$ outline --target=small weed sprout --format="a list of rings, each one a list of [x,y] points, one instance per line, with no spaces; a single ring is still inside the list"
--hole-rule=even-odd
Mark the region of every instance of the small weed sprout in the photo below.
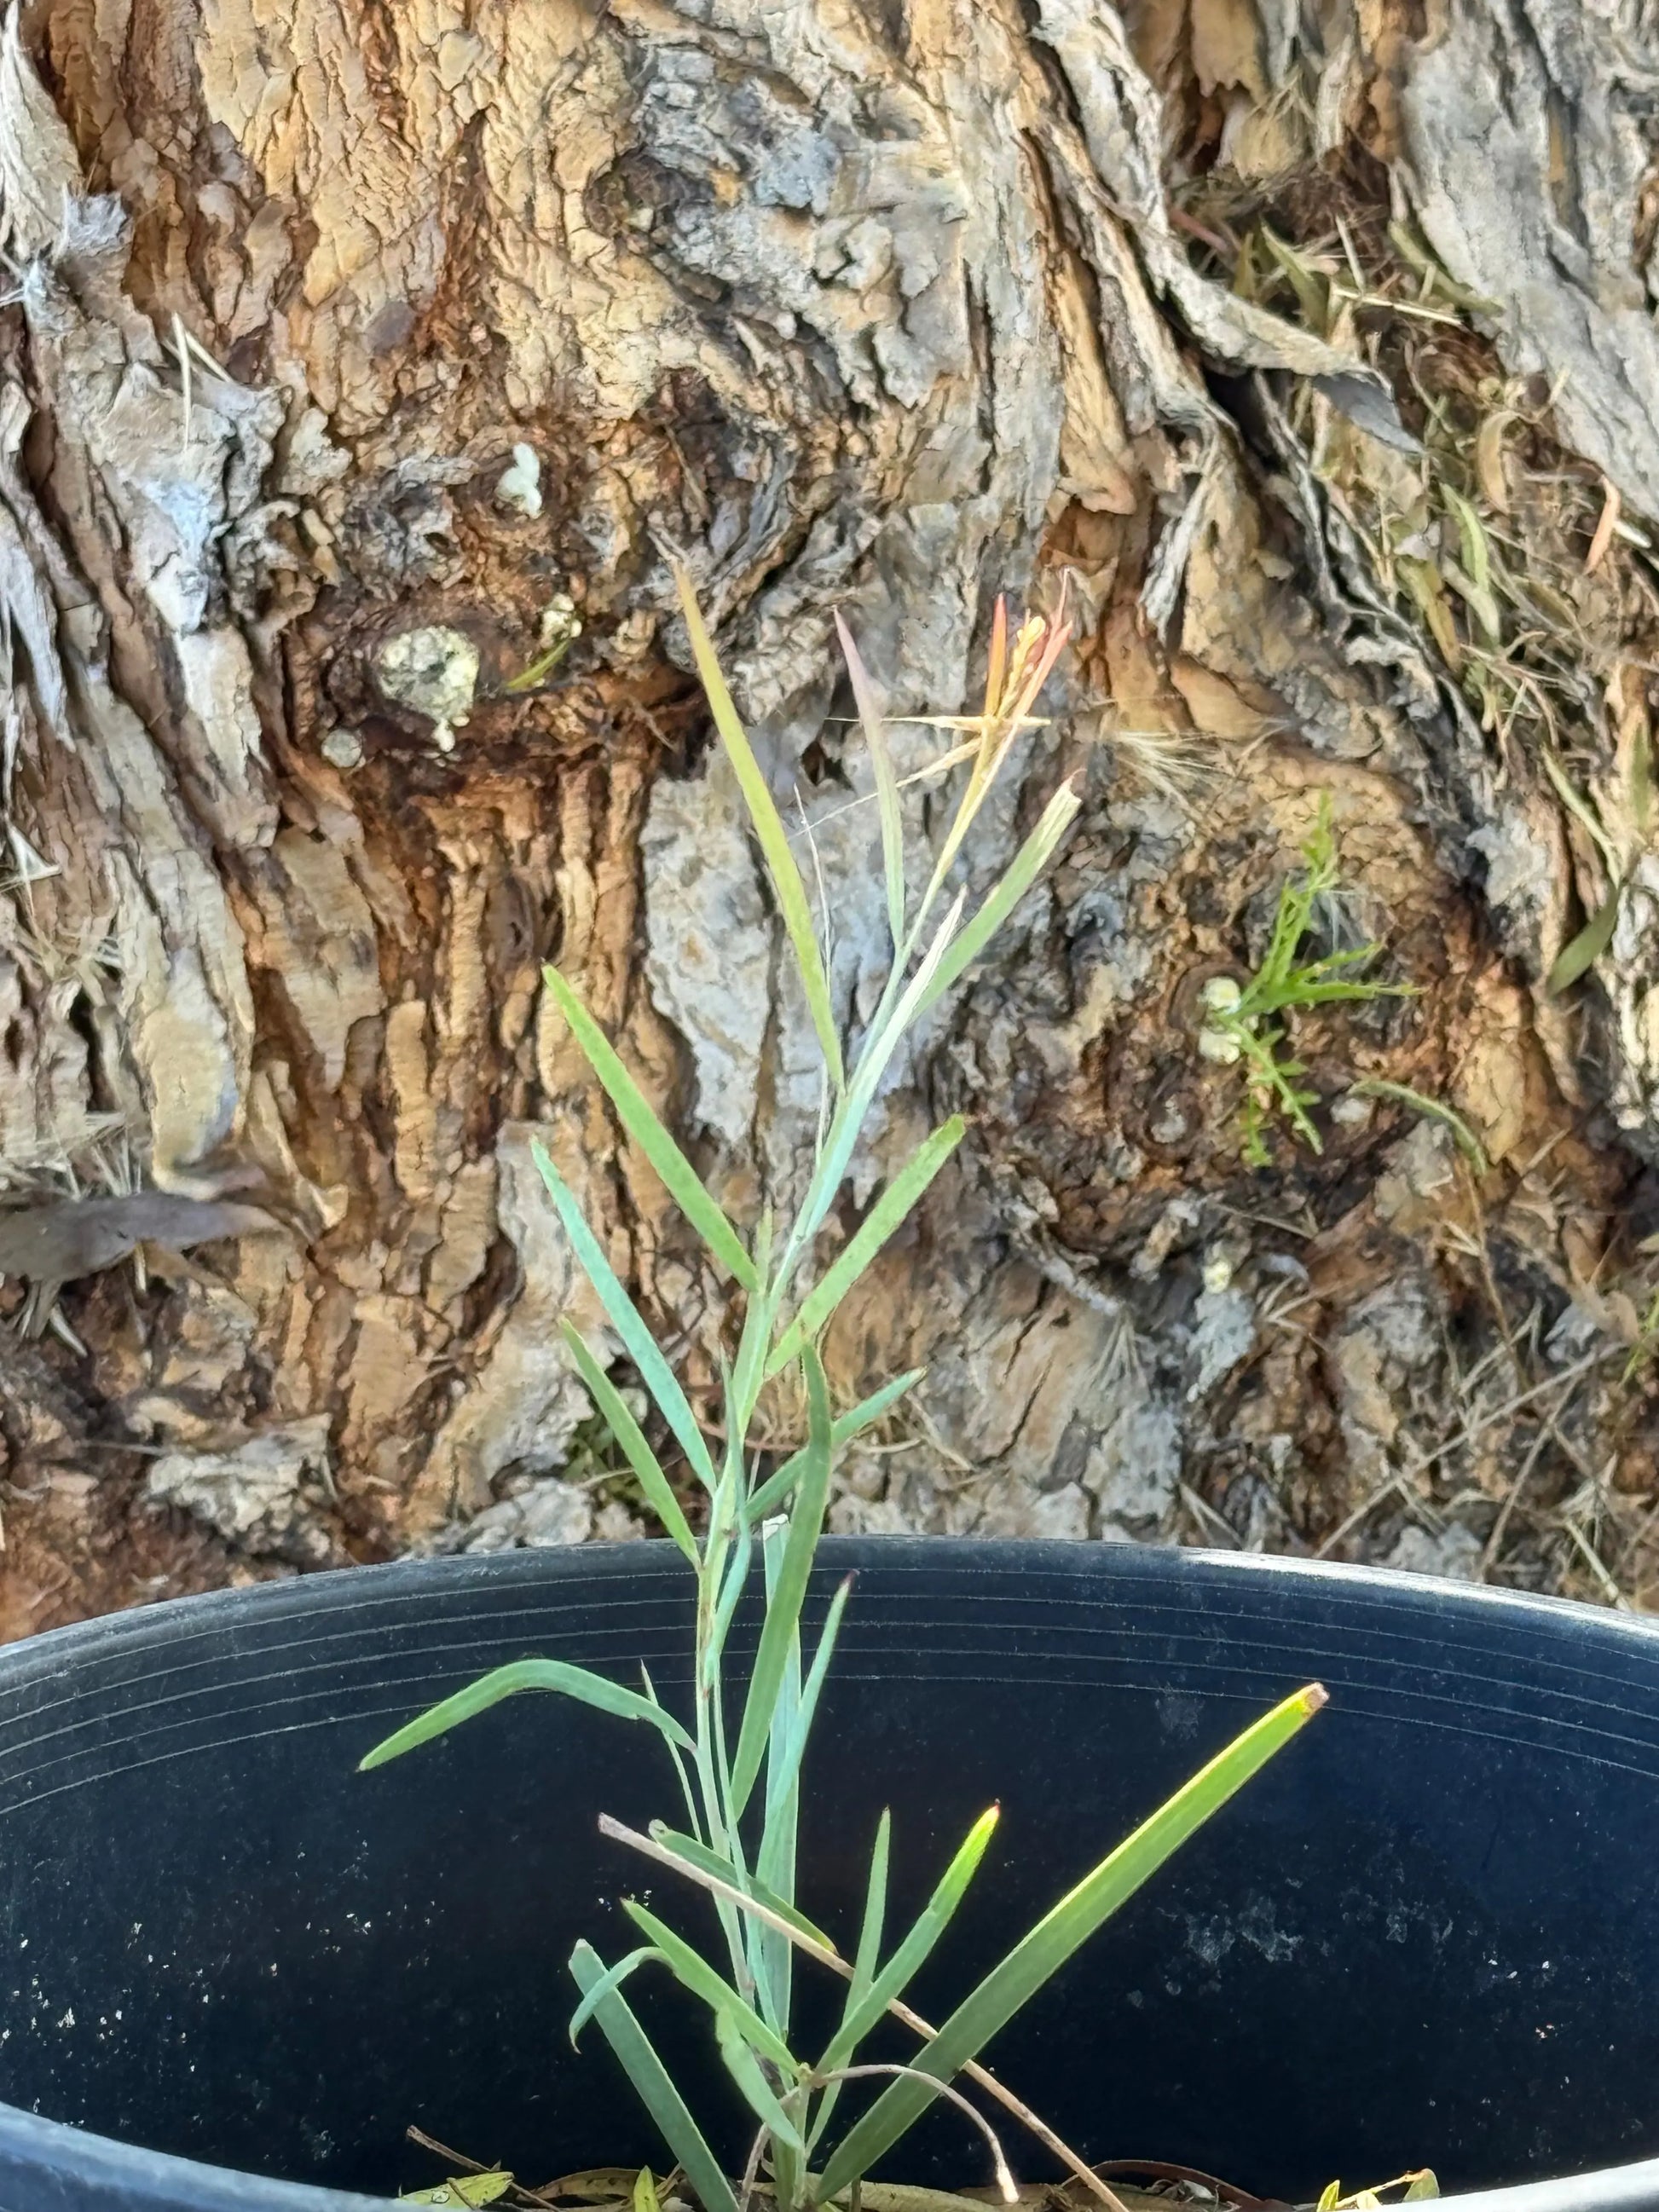
[[[1318,1094],[1300,1085],[1306,1066],[1281,1051],[1288,1033],[1277,1016],[1322,1005],[1411,995],[1411,985],[1361,981],[1351,972],[1376,957],[1376,944],[1337,950],[1318,959],[1298,962],[1297,955],[1320,903],[1339,888],[1339,868],[1328,800],[1322,799],[1316,826],[1303,849],[1306,873],[1284,884],[1267,951],[1256,973],[1242,986],[1231,975],[1212,978],[1202,993],[1203,1022],[1197,1042],[1200,1055],[1218,1064],[1243,1066],[1246,1091],[1241,1115],[1242,1157],[1248,1166],[1268,1165],[1267,1121],[1277,1113],[1317,1154],[1323,1145],[1307,1109],[1319,1103]]]
[[[584,1940],[568,1960],[579,1992],[570,2035],[593,2021],[627,2073],[704,2212],[743,2212],[763,2181],[778,2212],[842,2202],[937,2098],[961,2107],[991,2147],[993,2172],[1005,2201],[1017,2195],[999,2139],[954,2084],[959,2075],[998,2100],[1109,2208],[1112,2192],[977,2060],[979,2051],[1169,1856],[1299,1731],[1326,1697],[1311,1684],[1256,1721],[1060,1899],[936,2029],[907,2006],[903,1994],[950,1923],[993,1838],[995,1808],[973,1824],[915,1921],[892,1942],[886,1921],[890,1817],[877,1824],[861,1927],[845,1948],[801,1912],[795,1892],[804,1757],[851,1586],[832,1594],[809,1654],[802,1630],[836,1449],[884,1414],[919,1378],[906,1374],[836,1419],[817,1347],[842,1297],[939,1173],[965,1132],[956,1116],[920,1146],[822,1273],[811,1262],[884,1074],[902,1040],[976,960],[1056,850],[1079,805],[1068,786],[1057,792],[997,885],[971,915],[946,883],[968,830],[1066,641],[1064,623],[1030,617],[1012,633],[1000,604],[994,623],[984,708],[977,717],[949,718],[969,773],[939,859],[918,902],[905,882],[899,791],[874,690],[843,628],[842,641],[874,769],[893,962],[886,987],[854,1058],[845,1060],[811,906],[786,830],[727,690],[688,582],[680,577],[682,604],[700,676],[769,872],[822,1049],[825,1100],[813,1171],[796,1218],[741,1234],[699,1178],[568,981],[550,969],[546,985],[623,1122],[734,1288],[733,1340],[716,1449],[550,1158],[538,1162],[564,1229],[633,1366],[703,1497],[697,1535],[635,1412],[574,1327],[563,1331],[573,1359],[659,1520],[687,1559],[696,1630],[690,1711],[670,1711],[642,1668],[639,1689],[556,1658],[523,1659],[474,1681],[377,1743],[361,1765],[375,1768],[523,1690],[551,1690],[647,1729],[665,1746],[683,1813],[639,1832],[603,1816],[602,1832],[712,1898],[720,1943],[712,1957],[645,1904],[623,1902],[638,1944],[609,1964]],[[736,2185],[628,2003],[623,1984],[646,1967],[668,1972],[707,2014],[720,2059],[752,2116],[756,2135]],[[763,1386],[793,1370],[807,1410],[805,1442],[770,1476],[760,1476],[750,1443]],[[840,2021],[823,2050],[804,2055],[790,2039],[796,1954],[846,1983]],[[918,2039],[910,2063],[860,2061],[860,2047],[890,2014]],[[744,1597],[759,1600],[759,1644],[747,1666],[727,1665],[727,1642]],[[843,2086],[871,2081],[881,2087],[842,2130],[833,2128]],[[1278,966],[1286,977],[1306,915],[1299,904]]]
[[[1635,1341],[1622,1372],[1621,1380],[1627,1386],[1650,1365],[1659,1348],[1659,1292],[1656,1292],[1648,1304],[1639,1321]]]

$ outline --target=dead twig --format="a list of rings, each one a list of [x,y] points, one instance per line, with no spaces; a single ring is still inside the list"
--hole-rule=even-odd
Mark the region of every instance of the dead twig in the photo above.
[[[407,2139],[428,2150],[448,2164],[453,2172],[469,2173],[492,2172],[501,2170],[482,2163],[444,2144],[416,2125],[410,2124],[405,2130]],[[535,2205],[549,2208],[549,2212],[560,2212],[555,2199],[514,2179],[513,2187],[517,2195]]]
[[[994,2130],[964,2096],[950,2085],[914,2066],[887,2063],[871,2063],[844,2067],[812,2078],[817,2086],[823,2087],[846,2081],[875,2077],[912,2078],[929,2082],[937,2093],[960,2109],[981,2131],[992,2152],[997,2188],[1005,2204],[1018,2204],[1020,2195]]]
[[[1487,1540],[1477,1571],[1477,1580],[1486,1582],[1496,1562],[1511,1516],[1552,1433],[1550,1426],[1541,1425],[1522,1465],[1505,1496]],[[1570,1386],[1568,1398],[1576,1386]]]
[[[1575,1379],[1621,1356],[1620,1351],[1610,1348],[1591,1354],[1463,1425],[1406,1468],[1395,1470],[1315,1549],[1315,1558],[1327,1558],[1340,1542],[1364,1522],[1373,1510],[1398,1487],[1408,1488],[1415,1477],[1447,1454],[1566,1381]]]

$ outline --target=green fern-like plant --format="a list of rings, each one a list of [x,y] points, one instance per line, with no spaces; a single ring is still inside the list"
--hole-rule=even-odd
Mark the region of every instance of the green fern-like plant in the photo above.
[[[1373,960],[1381,948],[1376,943],[1338,950],[1311,961],[1298,958],[1302,945],[1313,926],[1319,901],[1337,890],[1340,875],[1328,799],[1322,797],[1315,829],[1303,849],[1306,872],[1283,885],[1270,941],[1259,969],[1242,986],[1230,975],[1215,977],[1205,987],[1199,1050],[1207,1060],[1243,1068],[1245,1090],[1240,1120],[1242,1158],[1252,1168],[1270,1164],[1266,1133],[1275,1115],[1317,1154],[1323,1144],[1307,1109],[1320,1103],[1318,1093],[1302,1086],[1306,1066],[1284,1050],[1289,1034],[1279,1016],[1327,1005],[1412,994],[1409,984],[1364,981],[1352,972]]]

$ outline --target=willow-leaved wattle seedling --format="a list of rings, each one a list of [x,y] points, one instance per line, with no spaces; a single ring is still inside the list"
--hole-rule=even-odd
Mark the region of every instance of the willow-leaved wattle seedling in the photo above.
[[[813,1168],[795,1218],[742,1233],[702,1183],[568,981],[550,969],[545,982],[617,1111],[735,1291],[720,1443],[713,1449],[678,1382],[545,1152],[538,1162],[563,1226],[631,1363],[705,1498],[699,1537],[641,1425],[592,1350],[567,1322],[569,1352],[660,1522],[690,1563],[696,1619],[690,1711],[670,1711],[643,1671],[639,1689],[556,1659],[529,1659],[494,1671],[414,1719],[369,1751],[361,1765],[376,1768],[522,1689],[554,1690],[654,1730],[672,1761],[684,1814],[640,1834],[605,1819],[605,1832],[712,1895],[725,1949],[718,1963],[643,1904],[623,1905],[641,1942],[611,1964],[583,1941],[568,1962],[580,1993],[570,2033],[595,2022],[633,2082],[705,2212],[738,2212],[763,2175],[781,2212],[841,2200],[939,2096],[959,2106],[988,2140],[1003,2195],[1015,2194],[998,2137],[955,2083],[963,2075],[1017,2115],[1109,2203],[1110,2192],[976,2060],[987,2043],[1164,1860],[1301,1729],[1325,1697],[1310,1685],[1258,1720],[1064,1895],[936,2028],[908,2008],[903,1993],[947,1928],[992,1839],[994,1809],[973,1825],[914,1924],[892,1942],[884,1922],[890,1820],[884,1813],[874,1841],[864,1915],[849,1957],[798,1909],[795,1879],[803,1759],[850,1588],[833,1594],[809,1659],[802,1646],[802,1615],[839,1445],[881,1418],[919,1378],[906,1374],[837,1417],[816,1347],[843,1296],[927,1190],[963,1136],[956,1116],[921,1145],[820,1274],[811,1261],[883,1077],[902,1040],[980,955],[1055,852],[1079,804],[1062,785],[994,889],[971,914],[949,880],[969,828],[1066,642],[1065,624],[1030,617],[1012,635],[998,604],[981,713],[945,720],[961,740],[940,766],[968,769],[956,815],[915,909],[906,880],[900,789],[872,688],[845,627],[840,633],[873,769],[893,960],[885,988],[851,1061],[846,1058],[808,894],[785,828],[734,707],[685,578],[680,594],[697,668],[771,881],[822,1053],[825,1097]],[[645,1967],[665,1969],[707,2012],[721,2059],[757,2122],[746,2168],[734,2184],[629,2005],[623,1985]],[[763,1388],[793,1370],[806,1405],[806,1442],[764,1480],[748,1444]],[[793,1971],[797,1953],[846,1982],[841,2021],[822,2051],[803,2056],[791,2039]],[[744,1680],[726,1668],[727,1638],[740,1601],[757,1581],[764,1596],[759,1644]],[[907,2064],[861,2063],[860,2046],[890,2013],[918,2038]],[[844,2083],[883,2083],[843,2130],[834,2124]]]

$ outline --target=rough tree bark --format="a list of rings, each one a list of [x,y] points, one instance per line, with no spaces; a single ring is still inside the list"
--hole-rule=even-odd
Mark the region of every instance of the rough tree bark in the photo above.
[[[1516,1577],[1640,1589],[1605,1529],[1654,1480],[1639,1400],[1587,1358],[1637,1328],[1659,1048],[1647,757],[1659,467],[1655,13],[1644,0],[15,0],[0,51],[0,591],[7,604],[0,971],[0,1262],[15,1334],[0,1348],[8,1633],[167,1589],[431,1544],[624,1533],[639,1524],[591,1449],[555,1323],[586,1301],[528,1161],[541,1133],[694,1376],[709,1374],[723,1308],[643,1163],[623,1139],[538,986],[548,957],[576,981],[736,1212],[793,1189],[816,1113],[811,1050],[733,795],[708,749],[666,566],[684,552],[776,785],[812,820],[843,1017],[854,1031],[886,959],[858,750],[844,741],[830,621],[842,608],[898,715],[963,706],[997,590],[1050,599],[1066,570],[1079,649],[969,867],[984,879],[1060,773],[1079,776],[1086,810],[1059,873],[897,1074],[864,1188],[945,1109],[975,1116],[960,1167],[867,1281],[831,1340],[836,1386],[927,1360],[915,1411],[848,1472],[839,1525],[1357,1546],[1453,1568],[1531,1530]],[[1376,937],[1418,997],[1304,1028],[1326,1144],[1239,1164],[1237,1074],[1195,1052],[1196,985],[1249,960],[1326,793],[1353,891],[1327,927]],[[1362,1074],[1453,1107],[1485,1149],[1481,1179],[1433,1115],[1343,1093]],[[1542,984],[1563,946],[1617,893],[1612,941],[1565,996]],[[919,848],[938,826],[925,785],[909,802]],[[1537,597],[1496,599],[1486,556]]]

